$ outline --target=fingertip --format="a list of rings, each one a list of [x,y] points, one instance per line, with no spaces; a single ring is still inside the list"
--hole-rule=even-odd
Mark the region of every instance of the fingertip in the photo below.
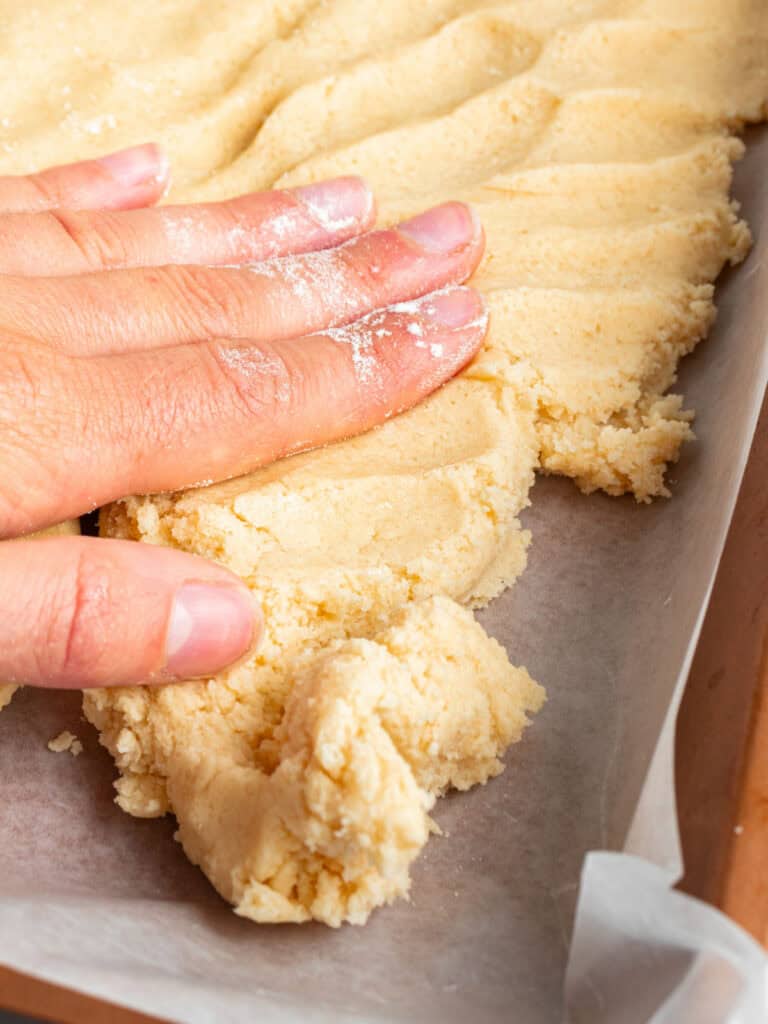
[[[156,143],[150,143],[156,151],[156,157],[158,170],[153,182],[160,188],[160,198],[165,197],[169,192],[172,182],[170,159],[163,147]]]
[[[397,231],[418,248],[429,253],[445,255],[454,254],[468,249],[482,239],[482,226],[474,208],[463,202],[451,201],[431,208],[397,225]]]
[[[477,290],[468,286],[457,286],[444,289],[425,297],[419,311],[437,327],[446,327],[452,330],[487,326],[487,314],[484,300]]]
[[[156,143],[148,143],[113,152],[99,158],[95,162],[103,169],[122,187],[129,188],[150,182],[159,183],[167,173],[168,164],[164,154]]]
[[[246,657],[256,649],[263,634],[263,617],[248,588],[240,582],[192,580],[182,584],[175,593],[170,611],[166,636],[166,654],[163,675],[178,679],[191,679],[214,675]]]
[[[361,195],[365,196],[365,212],[361,219],[361,226],[366,230],[372,228],[376,221],[378,214],[378,205],[374,192],[366,180],[359,175],[346,176],[346,180],[354,187],[358,189]]]
[[[95,162],[108,176],[117,187],[114,205],[118,208],[129,208],[154,202],[163,197],[170,187],[170,165],[168,157],[160,145],[154,142],[151,142],[117,151],[98,158]]]
[[[397,329],[390,332],[402,367],[400,380],[410,380],[415,390],[411,397],[419,400],[457,374],[469,363],[480,348],[487,331],[488,317],[485,301],[476,289],[465,286],[452,286],[429,294],[411,302],[397,304],[390,309],[397,317]]]
[[[484,298],[476,289],[466,286],[460,286],[435,294],[432,305],[434,329],[441,335],[440,342],[433,342],[432,354],[439,351],[433,346],[443,344],[446,363],[447,378],[456,374],[468,364],[480,349],[487,334],[489,319],[488,309]]]
[[[405,332],[415,339],[414,343],[417,348],[422,347],[419,343],[425,332],[429,334],[473,330],[482,338],[487,330],[488,316],[485,300],[475,288],[465,285],[452,285],[435,291],[414,300],[393,305],[389,308],[390,312],[406,316]]]
[[[371,226],[375,218],[375,201],[372,191],[364,180],[358,176],[346,176],[313,183],[290,190],[292,195],[300,201],[314,221],[318,224],[330,235],[348,235],[351,229],[363,230]]]

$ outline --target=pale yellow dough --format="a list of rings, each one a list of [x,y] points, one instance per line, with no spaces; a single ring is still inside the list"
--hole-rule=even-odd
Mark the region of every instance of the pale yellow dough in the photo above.
[[[539,708],[544,694],[524,670],[511,668],[503,648],[487,636],[469,613],[445,597],[410,603],[394,616],[391,626],[372,638],[330,642],[292,682],[282,721],[273,735],[265,765],[211,753],[207,733],[191,733],[166,754],[169,794],[180,821],[180,837],[187,852],[241,915],[263,922],[319,920],[335,927],[344,921],[363,923],[372,909],[408,892],[410,866],[429,836],[431,823],[428,813],[438,795],[451,786],[464,790],[501,772],[500,754],[523,733],[527,712]]]
[[[285,0],[166,1],[151,12],[92,0],[85,18],[74,0],[36,7],[0,0],[5,62],[0,70],[2,170],[22,171],[154,138],[168,147],[176,177],[171,199],[206,199],[348,172],[364,173],[377,190],[383,220],[389,222],[449,196],[474,201],[488,233],[488,251],[475,280],[488,298],[492,323],[484,350],[462,377],[421,407],[363,438],[283,462],[243,480],[168,497],[131,499],[105,512],[103,533],[171,545],[219,559],[246,578],[265,607],[268,634],[258,657],[213,681],[179,687],[91,694],[85,709],[120,766],[119,801],[132,814],[176,813],[185,848],[240,911],[261,920],[362,920],[372,906],[406,890],[408,865],[426,838],[432,789],[484,780],[519,728],[493,733],[496,753],[465,776],[441,776],[442,753],[404,733],[415,705],[439,716],[448,651],[463,668],[452,681],[466,701],[510,699],[515,720],[536,701],[452,603],[484,604],[523,571],[527,538],[516,523],[537,468],[574,477],[581,489],[633,494],[642,501],[667,493],[664,472],[692,431],[681,397],[670,393],[679,359],[704,337],[714,317],[712,284],[723,265],[743,258],[750,238],[729,197],[732,164],[743,148],[731,132],[764,116],[768,97],[768,6],[764,0]],[[319,775],[325,735],[338,736],[339,764],[355,766],[350,778]],[[369,766],[393,780],[379,800],[359,799]],[[347,741],[350,722],[368,739],[364,767]],[[316,778],[329,787],[322,814],[307,811]],[[435,669],[412,661],[425,645],[414,621],[421,621]],[[455,734],[459,758],[484,731]],[[389,628],[408,638],[402,652],[393,652]],[[383,716],[381,696],[392,688],[396,704]],[[422,670],[435,685],[421,690]]]

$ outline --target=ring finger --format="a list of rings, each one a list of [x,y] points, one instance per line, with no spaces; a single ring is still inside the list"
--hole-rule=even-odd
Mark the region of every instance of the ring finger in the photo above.
[[[36,212],[62,208],[73,210],[103,209],[124,210],[149,205],[160,199],[169,181],[169,168],[167,160],[157,145],[150,143],[113,153],[101,158],[52,168],[26,175],[0,175],[0,213]]]

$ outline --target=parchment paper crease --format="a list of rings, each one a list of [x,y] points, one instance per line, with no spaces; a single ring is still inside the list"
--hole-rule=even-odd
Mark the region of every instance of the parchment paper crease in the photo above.
[[[415,871],[412,902],[377,912],[367,928],[257,927],[234,917],[172,841],[173,823],[130,820],[112,804],[111,763],[80,716],[78,696],[24,692],[0,717],[0,959],[12,966],[151,1013],[192,1024],[301,1021],[545,1022],[562,1020],[562,990],[580,878],[581,886],[567,981],[568,1016],[573,1022],[762,1024],[768,1015],[766,959],[756,943],[714,911],[669,889],[681,871],[671,771],[674,717],[729,524],[768,376],[768,134],[755,132],[736,187],[757,240],[749,261],[720,284],[717,329],[683,367],[682,390],[697,411],[698,444],[688,446],[672,475],[674,498],[645,507],[599,495],[585,498],[566,480],[539,479],[526,520],[535,537],[529,569],[518,584],[482,615],[483,622],[548,689],[550,701],[508,761],[508,771],[482,791],[446,798],[436,815],[446,835],[433,839]],[[76,732],[86,744],[83,756],[53,755],[44,744],[64,727]]]

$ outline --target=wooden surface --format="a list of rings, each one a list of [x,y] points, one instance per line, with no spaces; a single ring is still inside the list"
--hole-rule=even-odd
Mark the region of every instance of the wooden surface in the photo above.
[[[681,888],[722,908],[765,945],[768,940],[768,682],[768,414],[764,409],[720,570],[678,720],[677,768],[678,800],[686,868]],[[142,1016],[0,968],[0,1007],[65,1024],[157,1024],[157,1019]]]
[[[768,408],[765,404],[722,562],[679,716],[676,767],[678,799],[686,872],[680,888],[723,909],[764,945],[768,940],[768,697]]]
[[[0,1007],[36,1018],[41,1018],[61,1024],[164,1024],[156,1018],[147,1017],[98,1000],[85,997],[76,993],[0,967]]]

